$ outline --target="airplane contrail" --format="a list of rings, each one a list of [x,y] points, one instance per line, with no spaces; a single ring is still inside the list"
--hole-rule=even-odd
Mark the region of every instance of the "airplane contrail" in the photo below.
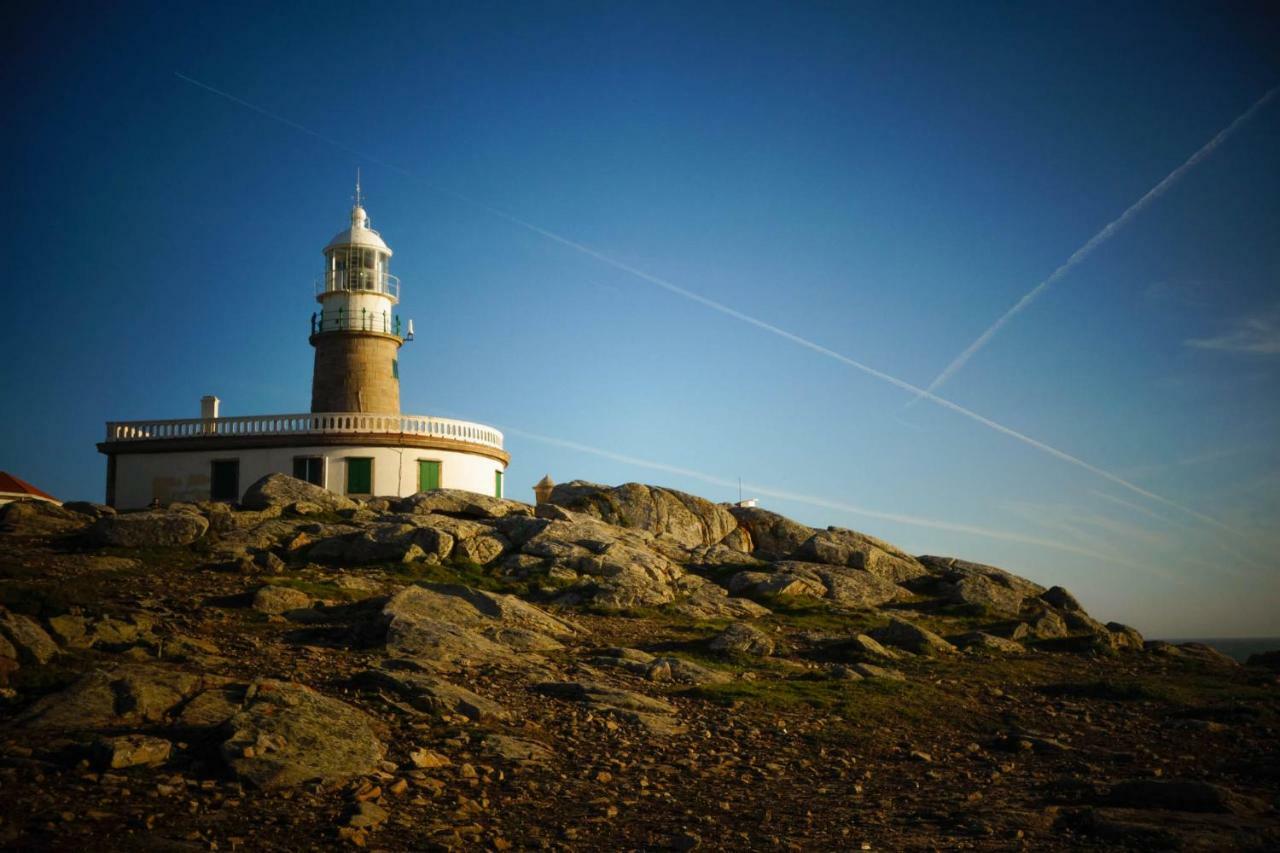
[[[1137,201],[1079,248],[1049,276],[1025,294],[952,361],[924,390],[932,393],[949,380],[1011,320],[1023,311],[1045,291],[1091,254],[1097,248],[1113,236],[1150,204],[1166,192],[1193,168],[1208,156],[1280,92],[1280,87],[1275,87],[1267,93]],[[907,405],[911,405],[926,396],[922,392]]]
[[[175,72],[180,79],[362,158],[414,179],[435,190],[601,262],[681,297],[818,353],[954,412],[1051,456],[1087,471],[1148,499],[1168,506],[1206,523],[1234,533],[1230,528],[1210,516],[1150,491],[1103,469],[912,384],[810,340],[632,266],[582,244],[529,222],[500,209],[439,186],[404,168],[376,158],[214,87]]]

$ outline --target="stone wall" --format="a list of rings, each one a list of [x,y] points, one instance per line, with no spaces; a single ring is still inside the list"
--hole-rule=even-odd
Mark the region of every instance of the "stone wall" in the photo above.
[[[393,364],[397,357],[399,342],[393,338],[369,334],[331,333],[314,337],[315,355],[311,412],[353,412],[400,413],[399,382],[394,373]]]

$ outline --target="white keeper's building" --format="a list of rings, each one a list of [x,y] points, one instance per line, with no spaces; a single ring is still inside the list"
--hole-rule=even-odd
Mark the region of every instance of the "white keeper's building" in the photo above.
[[[413,337],[412,322],[404,326],[395,311],[400,295],[400,281],[388,271],[392,250],[370,226],[358,185],[349,227],[335,236],[324,249],[325,269],[314,288],[319,310],[312,314],[310,341],[315,350],[310,413],[220,417],[217,397],[203,397],[200,418],[107,423],[106,440],[97,446],[107,457],[106,503],[122,509],[145,507],[155,501],[238,501],[249,484],[272,472],[288,473],[339,493],[357,496],[403,496],[438,488],[453,488],[502,497],[504,473],[509,461],[500,431],[481,424],[400,412],[398,352],[402,344]]]

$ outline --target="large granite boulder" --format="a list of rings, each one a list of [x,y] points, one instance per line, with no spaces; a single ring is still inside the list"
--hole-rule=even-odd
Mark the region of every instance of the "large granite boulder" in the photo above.
[[[189,545],[204,536],[209,526],[207,519],[200,515],[182,511],[147,511],[103,516],[93,523],[89,533],[93,540],[100,545],[137,548],[150,547],[172,547]]]
[[[776,513],[755,507],[743,507],[731,506],[727,509],[749,535],[753,555],[765,560],[777,560],[789,558],[797,552],[801,546],[813,536],[816,531]]]
[[[235,777],[265,789],[286,787],[314,781],[329,784],[371,772],[383,757],[386,749],[374,730],[374,720],[363,712],[343,702],[326,697],[303,685],[289,682],[262,680],[253,683],[248,689],[245,706],[225,723],[230,734],[221,747],[221,755]]]
[[[769,656],[775,653],[776,643],[772,637],[753,625],[740,622],[736,622],[731,624],[709,642],[709,649],[723,653],[735,653],[759,656]]]
[[[45,501],[19,500],[0,506],[0,533],[18,537],[54,537],[78,533],[86,529],[93,520],[91,516]]]
[[[817,532],[801,545],[796,555],[799,560],[863,570],[889,581],[898,583],[928,574],[928,570],[914,557],[886,542],[848,529],[831,527]]]
[[[1020,613],[1025,596],[1020,592],[1005,585],[990,577],[978,573],[961,577],[951,587],[948,593],[948,598],[951,602],[985,613],[1009,616],[1016,616]]]
[[[770,565],[771,571],[747,571],[738,573],[729,579],[728,584],[730,592],[754,595],[784,595],[828,600],[835,605],[848,608],[873,608],[898,599],[905,595],[905,590],[890,581],[867,571],[823,564],[795,561],[781,561]]]
[[[205,686],[206,677],[169,668],[147,665],[130,664],[108,669],[94,670],[81,677],[67,688],[39,699],[17,719],[18,727],[36,730],[83,731],[144,725],[165,721],[172,710]]]
[[[619,527],[646,530],[657,536],[665,536],[688,548],[717,544],[738,527],[738,522],[726,508],[699,497],[678,491],[635,483],[612,487],[580,481],[556,485],[550,496],[550,503],[570,510],[587,514]]]
[[[894,616],[888,625],[871,632],[871,636],[882,644],[906,650],[916,654],[932,656],[957,652],[955,646],[936,634],[923,627]]]
[[[421,665],[442,671],[452,671],[480,664],[508,664],[537,665],[527,656],[562,648],[562,642],[578,635],[575,627],[537,607],[510,595],[502,595],[454,585],[433,584],[428,586],[409,586],[390,598],[383,607],[379,619],[385,627],[385,643],[389,653],[418,661]]]
[[[11,612],[0,605],[0,640],[5,641],[0,647],[0,655],[25,663],[43,664],[48,662],[59,653],[58,645],[40,625],[27,616]]]
[[[1031,581],[1000,568],[950,557],[926,555],[917,558],[926,568],[950,582],[955,583],[967,577],[978,576],[989,580],[1025,598],[1033,598],[1045,592],[1043,587]]]
[[[245,509],[264,510],[274,507],[288,507],[295,504],[310,504],[328,511],[353,510],[358,506],[351,499],[305,481],[280,473],[272,473],[258,480],[247,489],[240,502]]]
[[[528,517],[533,515],[533,506],[516,501],[492,497],[477,493],[453,489],[440,489],[420,493],[395,501],[391,506],[396,512],[422,514],[434,513],[471,519],[496,519],[518,516]]]

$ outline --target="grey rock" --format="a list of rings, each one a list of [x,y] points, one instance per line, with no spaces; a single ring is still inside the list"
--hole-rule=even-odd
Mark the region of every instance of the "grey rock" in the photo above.
[[[625,719],[639,724],[654,734],[670,734],[683,730],[673,719],[676,709],[669,703],[634,692],[594,682],[570,681],[566,682],[546,682],[535,685],[535,691],[558,698],[580,701],[600,711],[611,711]]]
[[[964,634],[951,639],[954,645],[969,653],[985,652],[1005,654],[1014,654],[1026,652],[1026,648],[1021,643],[979,631]]]
[[[722,653],[736,653],[760,656],[770,656],[775,652],[776,645],[772,637],[752,625],[738,622],[730,625],[710,641],[709,648]]]
[[[494,534],[482,534],[458,542],[452,554],[455,558],[471,562],[482,566],[490,564],[500,558],[510,546],[504,538]]]
[[[1109,632],[1111,644],[1116,648],[1137,651],[1144,650],[1144,639],[1140,632],[1129,626],[1114,621],[1106,624],[1105,628]]]
[[[698,619],[750,619],[767,615],[771,612],[763,606],[747,599],[736,597],[730,597],[722,587],[693,575],[689,575],[682,581],[682,596],[668,606],[672,612]],[[690,582],[694,586],[691,592],[687,592]]]
[[[754,507],[740,507],[732,506],[727,509],[749,536],[753,555],[768,560],[777,560],[789,558],[817,532],[812,528],[805,526],[770,511]]]
[[[0,606],[0,635],[7,640],[16,653],[13,657],[23,663],[46,664],[60,652],[58,646],[45,630],[32,619],[22,614],[14,613]]]
[[[16,537],[57,537],[81,532],[89,526],[93,519],[89,516],[46,501],[28,500],[18,500],[0,506],[0,533]]]
[[[288,611],[309,608],[312,603],[312,598],[300,590],[285,586],[266,585],[260,588],[255,592],[252,604],[252,608],[257,611],[268,614],[282,614]]]
[[[89,531],[90,537],[99,545],[126,547],[171,547],[188,545],[200,539],[207,531],[209,523],[203,516],[182,512],[147,511],[104,516],[93,523]]]
[[[1074,596],[1064,588],[1060,586],[1054,586],[1040,595],[1041,599],[1061,611],[1078,612],[1083,612],[1083,609]]]
[[[949,591],[948,598],[953,603],[975,608],[982,612],[1010,616],[1017,616],[1021,609],[1024,598],[1022,593],[984,575],[974,574],[960,578]]]
[[[860,662],[853,665],[853,670],[858,674],[864,678],[871,679],[879,679],[897,681],[905,681],[906,677],[901,671],[891,668],[882,667],[865,662]]]
[[[965,577],[977,576],[986,578],[1026,598],[1037,597],[1045,591],[1043,587],[1031,581],[1000,568],[949,557],[927,555],[918,557],[919,562],[932,572],[938,574],[953,583]]]
[[[581,481],[555,485],[549,502],[567,509],[591,515],[618,527],[641,529],[657,535],[664,535],[686,547],[704,546],[718,543],[739,525],[727,509],[702,498],[678,491],[635,483],[612,487]]]
[[[361,711],[345,703],[324,696],[302,685],[289,682],[262,680],[251,684],[247,705],[226,723],[231,735],[221,745],[221,755],[235,777],[266,789],[286,787],[314,781],[330,784],[368,773],[374,769],[385,753],[385,747],[375,733],[373,720]]]
[[[931,656],[956,652],[956,647],[931,631],[908,621],[893,616],[888,626],[871,631],[872,637],[883,644],[904,649],[916,654]]]
[[[169,759],[173,744],[167,739],[137,734],[120,736],[99,738],[95,743],[94,750],[101,765],[111,769],[120,769],[138,766],[156,766],[162,764]]]
[[[499,519],[514,516],[533,516],[533,506],[516,501],[496,498],[476,493],[451,489],[441,489],[416,494],[399,500],[392,505],[396,512],[424,514],[435,513],[475,519]]]
[[[672,656],[655,658],[645,675],[648,680],[690,685],[725,683],[732,680],[732,675],[726,672],[708,668],[684,659]]]
[[[481,741],[481,749],[488,753],[519,764],[548,764],[554,759],[554,753],[550,748],[535,741],[499,734],[488,734]]]
[[[841,647],[843,651],[855,657],[866,658],[872,658],[882,660],[896,660],[902,657],[902,653],[885,647],[874,639],[864,634],[860,634],[855,636]]]
[[[376,668],[357,674],[352,681],[358,686],[388,691],[400,696],[412,707],[420,711],[436,714],[459,714],[475,721],[487,719],[507,719],[511,716],[503,706],[468,689],[452,683],[424,669],[411,661],[393,659]]]
[[[205,678],[173,669],[137,664],[128,664],[109,670],[96,670],[88,673],[63,690],[39,699],[18,718],[18,727],[40,730],[81,731],[140,725],[164,721],[173,709],[205,686]]]
[[[911,555],[884,541],[847,529],[831,527],[817,532],[798,549],[797,556],[801,560],[863,570],[883,579],[897,583],[928,574],[927,569]]]
[[[302,480],[280,473],[273,473],[262,478],[251,485],[245,492],[240,503],[246,509],[263,510],[275,507],[287,507],[301,502],[316,505],[327,511],[355,510],[358,506],[353,500]]]

